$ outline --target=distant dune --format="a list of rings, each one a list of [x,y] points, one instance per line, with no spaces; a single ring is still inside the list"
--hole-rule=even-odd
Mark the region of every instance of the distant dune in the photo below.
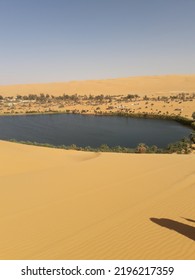
[[[0,187],[0,259],[156,259],[195,259],[195,214],[194,209],[195,185],[195,158],[194,154],[186,155],[155,155],[96,153],[69,151],[30,146],[0,141],[0,152],[1,156],[0,173],[1,182]]]
[[[174,94],[180,92],[195,92],[195,74],[193,75],[175,75],[153,76],[134,77],[114,79],[97,80],[81,81],[75,81],[60,83],[33,84],[23,85],[18,85],[0,86],[0,94],[5,96],[8,95],[16,95],[37,94],[41,93],[57,95],[66,94],[88,94],[86,95],[93,94],[93,95],[104,94],[113,95],[135,93],[140,95],[145,94],[151,95],[152,94],[161,95],[165,95]]]

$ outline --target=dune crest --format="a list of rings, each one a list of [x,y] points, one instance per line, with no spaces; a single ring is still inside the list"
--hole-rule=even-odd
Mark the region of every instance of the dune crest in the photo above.
[[[117,95],[130,94],[130,93],[143,95],[144,94],[167,95],[174,94],[182,92],[188,92],[190,93],[195,92],[195,74],[193,75],[173,75],[151,76],[131,77],[125,78],[107,79],[97,80],[75,81],[66,82],[35,84],[28,84],[0,86],[0,95],[4,95],[15,96],[18,94],[22,95],[33,94],[39,94],[41,93],[57,95],[68,94],[74,94],[76,93],[81,95],[90,94],[96,95],[100,94]]]

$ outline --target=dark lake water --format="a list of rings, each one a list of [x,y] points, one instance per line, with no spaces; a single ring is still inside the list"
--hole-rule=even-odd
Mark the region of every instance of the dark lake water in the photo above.
[[[155,144],[159,147],[164,147],[168,144],[180,140],[185,137],[189,136],[192,130],[188,127],[182,125],[174,121],[166,120],[147,119],[137,118],[132,118],[112,116],[93,116],[69,114],[56,114],[52,115],[36,115],[14,116],[0,116],[0,140],[8,140],[12,139],[42,143],[47,143],[55,145],[68,145],[75,144],[81,147],[89,146],[93,147],[97,147],[102,144],[106,144],[112,147],[119,145],[125,147],[135,147],[140,143],[145,143],[150,146]]]

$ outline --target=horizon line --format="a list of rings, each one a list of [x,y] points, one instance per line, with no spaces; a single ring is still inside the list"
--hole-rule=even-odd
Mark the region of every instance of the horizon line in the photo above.
[[[119,77],[107,78],[89,79],[82,79],[63,81],[56,81],[50,82],[52,81],[44,82],[34,82],[24,83],[6,84],[0,84],[0,88],[2,85],[2,87],[7,86],[5,87],[13,86],[26,85],[45,84],[49,84],[70,83],[83,82],[98,81],[115,80],[120,79],[137,78],[145,78],[158,77],[175,76],[195,76],[195,72],[194,74],[165,74],[141,75],[135,75],[124,77]]]

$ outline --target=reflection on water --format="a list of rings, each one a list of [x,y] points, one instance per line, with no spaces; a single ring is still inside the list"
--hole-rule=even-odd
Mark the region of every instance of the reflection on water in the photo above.
[[[168,144],[179,140],[190,135],[191,129],[173,121],[167,120],[146,119],[111,116],[93,116],[69,114],[56,114],[52,115],[36,115],[14,116],[0,116],[0,139],[5,140],[13,139],[27,141],[42,143],[47,143],[55,145],[68,145],[75,144],[82,147],[86,146],[97,147],[103,144],[107,144],[112,147],[118,145],[126,147],[135,147],[140,143],[145,143],[150,146],[155,144],[159,147],[164,147]]]

